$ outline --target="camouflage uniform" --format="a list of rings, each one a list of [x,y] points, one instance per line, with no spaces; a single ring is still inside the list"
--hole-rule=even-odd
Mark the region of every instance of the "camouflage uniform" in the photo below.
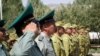
[[[70,51],[69,53],[70,49],[70,36],[66,34],[63,34],[62,37],[64,47],[65,53],[66,55],[64,56],[69,56]]]
[[[71,51],[70,52],[71,56],[79,56],[79,41],[77,37],[79,36],[76,34],[74,34],[71,36],[72,44],[70,48]]]
[[[53,44],[55,52],[57,56],[64,56],[65,54],[64,47],[63,46],[61,37],[59,36],[55,33],[52,37]]]
[[[78,37],[79,43],[79,56],[86,56],[85,49],[86,44],[85,41],[85,36],[84,35],[80,35],[80,33]]]
[[[90,46],[90,39],[88,34],[86,32],[85,36],[85,40],[86,46],[84,47],[86,47],[85,51],[86,55],[88,54]]]

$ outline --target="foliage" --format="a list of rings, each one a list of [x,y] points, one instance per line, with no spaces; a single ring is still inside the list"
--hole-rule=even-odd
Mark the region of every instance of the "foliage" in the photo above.
[[[100,19],[99,20],[100,16],[100,0],[75,0],[73,4],[66,5],[62,5],[57,9],[56,7],[56,11],[55,18],[57,21],[62,20],[62,21],[70,23],[75,24],[86,26],[92,29],[90,30],[93,31],[99,31],[100,29],[100,23],[99,25]],[[7,21],[6,27],[10,25],[7,25],[12,22],[22,11],[23,9],[21,2],[21,0],[3,0],[3,18],[7,20]],[[50,10],[45,4],[44,6],[40,0],[31,0],[31,2],[34,8],[34,13],[33,13],[35,17],[36,18],[38,19],[39,18],[49,11]]]
[[[76,1],[72,4],[64,6],[63,4],[61,9],[58,8],[57,14],[59,14],[55,16],[58,17],[57,19],[70,23],[74,24],[81,25],[91,28],[91,31],[99,31],[100,29],[100,23],[99,25],[100,19],[98,18],[100,18],[99,14],[100,16],[100,0],[74,0]]]
[[[23,7],[21,1],[22,0],[2,0],[3,2],[3,17],[6,21],[7,19],[7,22],[5,27],[6,29],[9,25],[9,23],[10,25],[12,21],[23,11]],[[43,15],[45,15],[43,14],[50,10],[49,8],[41,3],[40,0],[31,0],[32,6],[33,4],[34,12],[33,14],[35,15],[35,18],[39,18]]]
[[[11,24],[13,20],[15,20],[16,17],[23,11],[23,7],[21,1],[22,0],[2,0],[3,2],[3,17],[7,22],[5,26],[4,26],[7,30],[7,27]],[[40,18],[42,15],[45,15],[43,14],[50,10],[49,8],[41,3],[40,0],[31,0],[32,5],[34,10],[34,13],[33,13],[36,19]],[[8,30],[10,37],[11,38],[16,38],[17,37],[15,33],[16,33],[14,29],[9,29],[11,30]]]

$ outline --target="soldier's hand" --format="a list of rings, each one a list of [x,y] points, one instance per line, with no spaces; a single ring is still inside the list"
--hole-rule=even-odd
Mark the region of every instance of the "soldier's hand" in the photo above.
[[[38,30],[37,24],[36,24],[32,22],[27,25],[26,26],[23,31],[25,32],[26,31],[30,31],[36,33]]]

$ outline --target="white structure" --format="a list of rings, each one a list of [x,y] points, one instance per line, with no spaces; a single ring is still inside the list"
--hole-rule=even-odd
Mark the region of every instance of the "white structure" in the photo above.
[[[0,0],[0,19],[2,20],[3,19],[2,12],[2,0]]]
[[[100,33],[98,32],[89,32],[90,39],[100,39]]]

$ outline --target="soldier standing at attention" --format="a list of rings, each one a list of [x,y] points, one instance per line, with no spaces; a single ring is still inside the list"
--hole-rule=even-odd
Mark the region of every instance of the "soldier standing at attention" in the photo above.
[[[78,34],[79,46],[79,56],[86,56],[86,39],[84,38],[86,38],[85,34],[84,30],[85,32],[84,27],[85,26],[80,26],[78,31],[79,35]]]
[[[90,46],[90,42],[89,33],[88,34],[89,30],[90,29],[86,29],[86,27],[83,27],[84,31],[84,34],[85,38],[84,36],[85,42],[85,54],[88,55],[89,50]]]
[[[68,23],[63,26],[65,30],[65,32],[62,36],[63,44],[65,52],[65,56],[69,56],[70,52],[70,45],[71,41],[70,41],[71,29],[70,28],[71,24],[69,23]]]
[[[69,38],[69,43],[66,43],[67,46],[69,44],[69,56],[73,56],[74,52],[76,46],[75,46],[75,43],[74,43],[75,41],[74,41],[74,38],[72,37],[72,25],[69,23],[64,25],[64,26],[67,26],[67,28],[65,27],[64,28],[66,28],[65,30],[65,32],[68,36],[66,36],[66,38]],[[65,41],[64,42],[65,42]],[[67,48],[68,49],[68,48]],[[65,51],[66,51],[66,50]],[[68,51],[68,50],[67,51]]]
[[[79,56],[79,41],[77,37],[78,37],[77,26],[76,24],[73,24],[71,28],[72,32],[72,36],[73,44],[74,44],[72,48],[73,48],[73,52],[72,53],[71,52],[72,56]]]
[[[65,54],[65,53],[62,41],[62,37],[61,37],[64,33],[64,28],[60,26],[55,27],[57,28],[57,31],[56,32],[52,37],[53,44],[55,52],[57,56],[64,56]]]

